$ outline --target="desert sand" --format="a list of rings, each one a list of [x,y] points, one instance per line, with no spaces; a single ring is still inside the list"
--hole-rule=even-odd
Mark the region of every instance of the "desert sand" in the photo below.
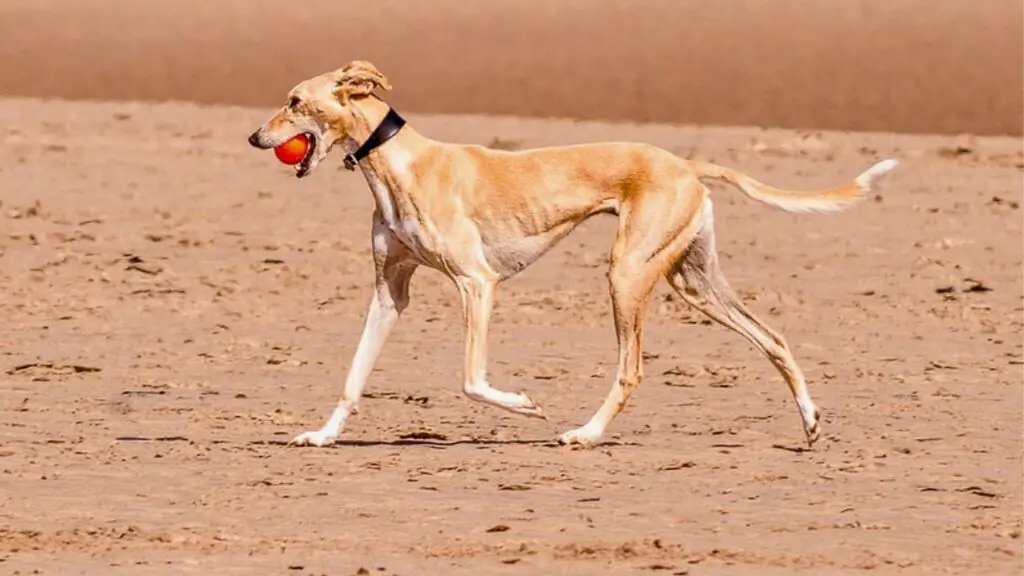
[[[448,575],[1019,574],[1022,567],[1022,218],[1020,209],[1024,155],[1017,137],[978,136],[1019,127],[1020,109],[997,115],[999,87],[1017,82],[994,62],[988,101],[977,116],[936,114],[927,96],[874,125],[871,90],[841,118],[814,109],[789,118],[778,91],[727,94],[701,118],[690,115],[693,91],[669,103],[657,83],[635,83],[637,108],[621,108],[610,95],[579,108],[579,117],[630,119],[631,123],[515,117],[538,113],[532,98],[468,96],[481,80],[461,76],[436,59],[424,70],[384,41],[370,48],[395,83],[393,99],[420,131],[438,139],[516,148],[612,139],[650,142],[682,155],[721,162],[780,187],[811,188],[842,182],[883,157],[898,157],[903,164],[869,200],[840,215],[790,215],[753,202],[729,188],[714,186],[718,239],[725,273],[750,307],[788,338],[824,416],[822,441],[805,451],[796,409],[779,375],[744,340],[688,310],[661,285],[647,317],[645,381],[601,447],[576,451],[555,445],[557,434],[584,422],[603,399],[614,373],[615,347],[604,273],[615,220],[594,218],[500,292],[491,338],[491,381],[501,388],[526,391],[545,406],[549,422],[524,419],[473,403],[460,395],[462,343],[455,290],[436,272],[417,273],[412,304],[393,334],[341,444],[324,450],[286,447],[294,434],[319,427],[336,401],[370,295],[369,220],[373,202],[363,182],[332,155],[311,178],[298,181],[268,153],[250,149],[244,140],[297,78],[358,56],[352,37],[304,62],[276,64],[262,39],[277,33],[235,2],[199,3],[120,3],[121,30],[136,43],[132,55],[107,42],[114,24],[73,27],[74,16],[114,2],[15,1],[0,5],[5,51],[33,35],[26,24],[64,13],[35,38],[40,52],[0,63],[0,263],[0,572],[14,574],[315,574]],[[179,37],[188,19],[219,29],[225,52],[199,46],[186,83]],[[592,65],[586,82],[523,84],[525,89],[588,95],[602,74]],[[316,7],[347,18],[338,32],[358,30],[369,12]],[[510,49],[508,65],[488,78],[517,78],[528,60]],[[430,93],[446,82],[463,96],[455,110]],[[815,129],[697,126],[716,123],[796,125],[816,121]],[[448,16],[422,10],[417,26],[440,30]],[[574,100],[552,93],[556,115],[573,116]],[[113,56],[82,69],[86,50]],[[628,68],[609,69],[609,82],[626,82]],[[493,45],[473,58],[497,58]],[[897,134],[901,130],[970,134]]]

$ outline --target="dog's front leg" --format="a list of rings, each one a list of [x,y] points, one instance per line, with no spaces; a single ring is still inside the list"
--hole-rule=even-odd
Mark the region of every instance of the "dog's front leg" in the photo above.
[[[487,379],[487,343],[490,318],[493,307],[495,282],[470,278],[461,278],[456,280],[462,302],[465,325],[465,355],[463,391],[471,399],[498,407],[514,413],[540,418],[545,418],[540,406],[523,393],[511,393],[492,388]]]
[[[349,369],[341,398],[328,421],[320,430],[300,434],[291,441],[296,445],[326,446],[337,439],[349,416],[355,412],[367,380],[378,358],[386,340],[401,313],[408,305],[410,279],[417,266],[408,256],[403,247],[391,236],[382,223],[375,221],[373,242],[375,269],[375,290],[364,323],[363,331]]]

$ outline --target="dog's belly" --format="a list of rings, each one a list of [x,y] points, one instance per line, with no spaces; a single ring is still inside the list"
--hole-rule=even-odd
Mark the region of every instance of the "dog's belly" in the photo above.
[[[485,256],[489,265],[502,279],[506,279],[522,271],[542,256],[578,226],[595,215],[605,213],[616,213],[618,207],[615,198],[598,198],[596,202],[584,196],[583,202],[540,205],[530,210],[532,217],[515,219],[481,219],[478,223]]]
[[[576,222],[565,222],[567,223],[541,233],[527,236],[517,236],[513,235],[484,238],[484,253],[489,265],[502,279],[506,279],[520,272],[537,260],[575,228]]]

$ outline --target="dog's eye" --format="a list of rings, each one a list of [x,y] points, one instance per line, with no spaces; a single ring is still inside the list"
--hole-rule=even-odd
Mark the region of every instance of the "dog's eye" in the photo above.
[[[288,106],[291,108],[293,108],[297,107],[300,103],[301,102],[300,98],[294,96],[290,98]]]

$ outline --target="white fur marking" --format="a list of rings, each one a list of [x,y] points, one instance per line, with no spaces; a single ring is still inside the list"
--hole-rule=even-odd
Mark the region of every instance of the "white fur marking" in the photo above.
[[[713,206],[712,201],[709,195],[705,195],[703,202],[702,220],[703,220],[701,228],[707,227],[709,228],[713,227],[714,218],[713,213]]]
[[[866,193],[872,190],[872,185],[874,181],[884,176],[898,165],[899,162],[895,159],[889,158],[878,163],[866,170],[855,179],[856,184],[862,193]]]

